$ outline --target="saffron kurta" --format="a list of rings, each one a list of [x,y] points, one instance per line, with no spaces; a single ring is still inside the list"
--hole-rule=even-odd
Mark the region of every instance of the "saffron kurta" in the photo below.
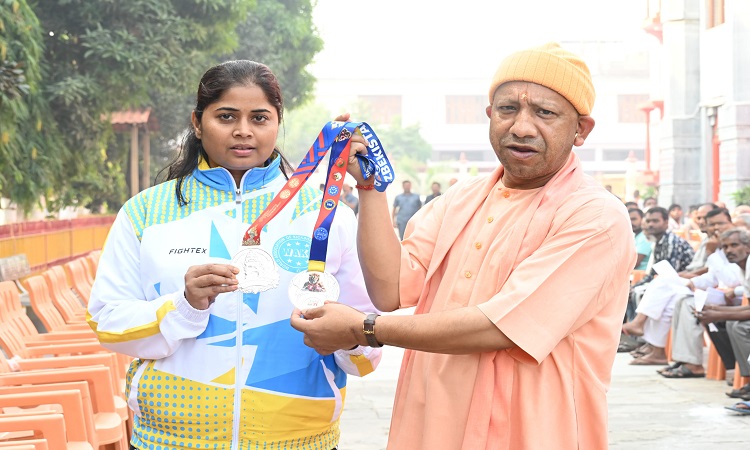
[[[441,449],[607,449],[607,413],[606,396],[628,295],[628,276],[636,260],[632,232],[624,204],[582,173],[574,154],[565,167],[577,175],[566,180],[567,192],[557,191],[553,183],[535,190],[510,190],[501,183],[502,168],[483,178],[458,185],[424,207],[411,221],[402,248],[400,292],[402,307],[417,306],[416,313],[438,312],[475,305],[518,347],[497,352],[451,355],[406,351],[401,369],[388,444],[390,450]]]

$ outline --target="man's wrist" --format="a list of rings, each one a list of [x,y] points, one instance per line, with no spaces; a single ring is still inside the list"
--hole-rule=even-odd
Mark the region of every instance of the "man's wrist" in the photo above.
[[[374,313],[370,313],[365,316],[363,323],[363,333],[367,342],[367,345],[374,348],[379,348],[383,346],[376,338],[375,331],[376,319],[380,316]]]

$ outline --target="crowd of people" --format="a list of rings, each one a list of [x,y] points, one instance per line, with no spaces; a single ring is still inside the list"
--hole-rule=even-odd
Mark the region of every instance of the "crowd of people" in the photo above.
[[[633,356],[632,365],[662,366],[655,372],[660,376],[673,379],[705,377],[704,348],[708,338],[718,354],[726,371],[729,385],[734,385],[734,371],[738,369],[740,377],[750,377],[750,306],[742,300],[750,295],[750,273],[746,267],[750,253],[750,205],[740,205],[729,211],[722,202],[712,202],[689,206],[688,217],[683,217],[682,205],[672,204],[667,209],[654,204],[642,206],[653,199],[649,198],[626,203],[631,221],[637,255],[625,318],[622,327],[622,337],[618,352],[629,352]],[[743,414],[750,414],[750,382],[725,393],[738,401],[726,408]],[[666,350],[671,342],[671,351]]]

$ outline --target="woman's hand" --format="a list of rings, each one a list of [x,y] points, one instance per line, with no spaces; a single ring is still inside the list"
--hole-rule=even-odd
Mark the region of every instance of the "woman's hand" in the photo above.
[[[222,293],[235,291],[238,287],[238,282],[236,275],[240,272],[237,267],[227,264],[204,264],[190,267],[185,275],[185,288],[184,295],[189,304],[194,308],[200,310],[208,309],[214,302],[217,296]]]

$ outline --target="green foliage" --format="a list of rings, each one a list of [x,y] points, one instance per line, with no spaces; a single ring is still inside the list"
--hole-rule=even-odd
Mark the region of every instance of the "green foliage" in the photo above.
[[[740,205],[742,204],[746,205],[750,205],[750,185],[748,185],[732,193],[731,195],[736,205]]]
[[[0,161],[0,196],[9,198],[23,210],[28,210],[38,203],[41,194],[51,186],[60,167],[56,153],[65,153],[56,147],[61,143],[40,85],[42,74],[40,63],[43,54],[42,33],[39,21],[26,0],[0,0]]]
[[[310,95],[314,80],[305,68],[322,46],[312,24],[312,6],[309,0],[51,0],[0,0],[0,159],[0,195],[7,196],[27,211],[43,196],[50,210],[74,204],[97,210],[103,207],[118,208],[129,194],[125,180],[129,149],[129,136],[116,134],[105,118],[114,111],[150,107],[160,127],[151,137],[154,173],[172,159],[176,142],[188,123],[199,78],[207,68],[229,58],[250,57],[268,64],[280,78],[288,110],[302,104]]]

